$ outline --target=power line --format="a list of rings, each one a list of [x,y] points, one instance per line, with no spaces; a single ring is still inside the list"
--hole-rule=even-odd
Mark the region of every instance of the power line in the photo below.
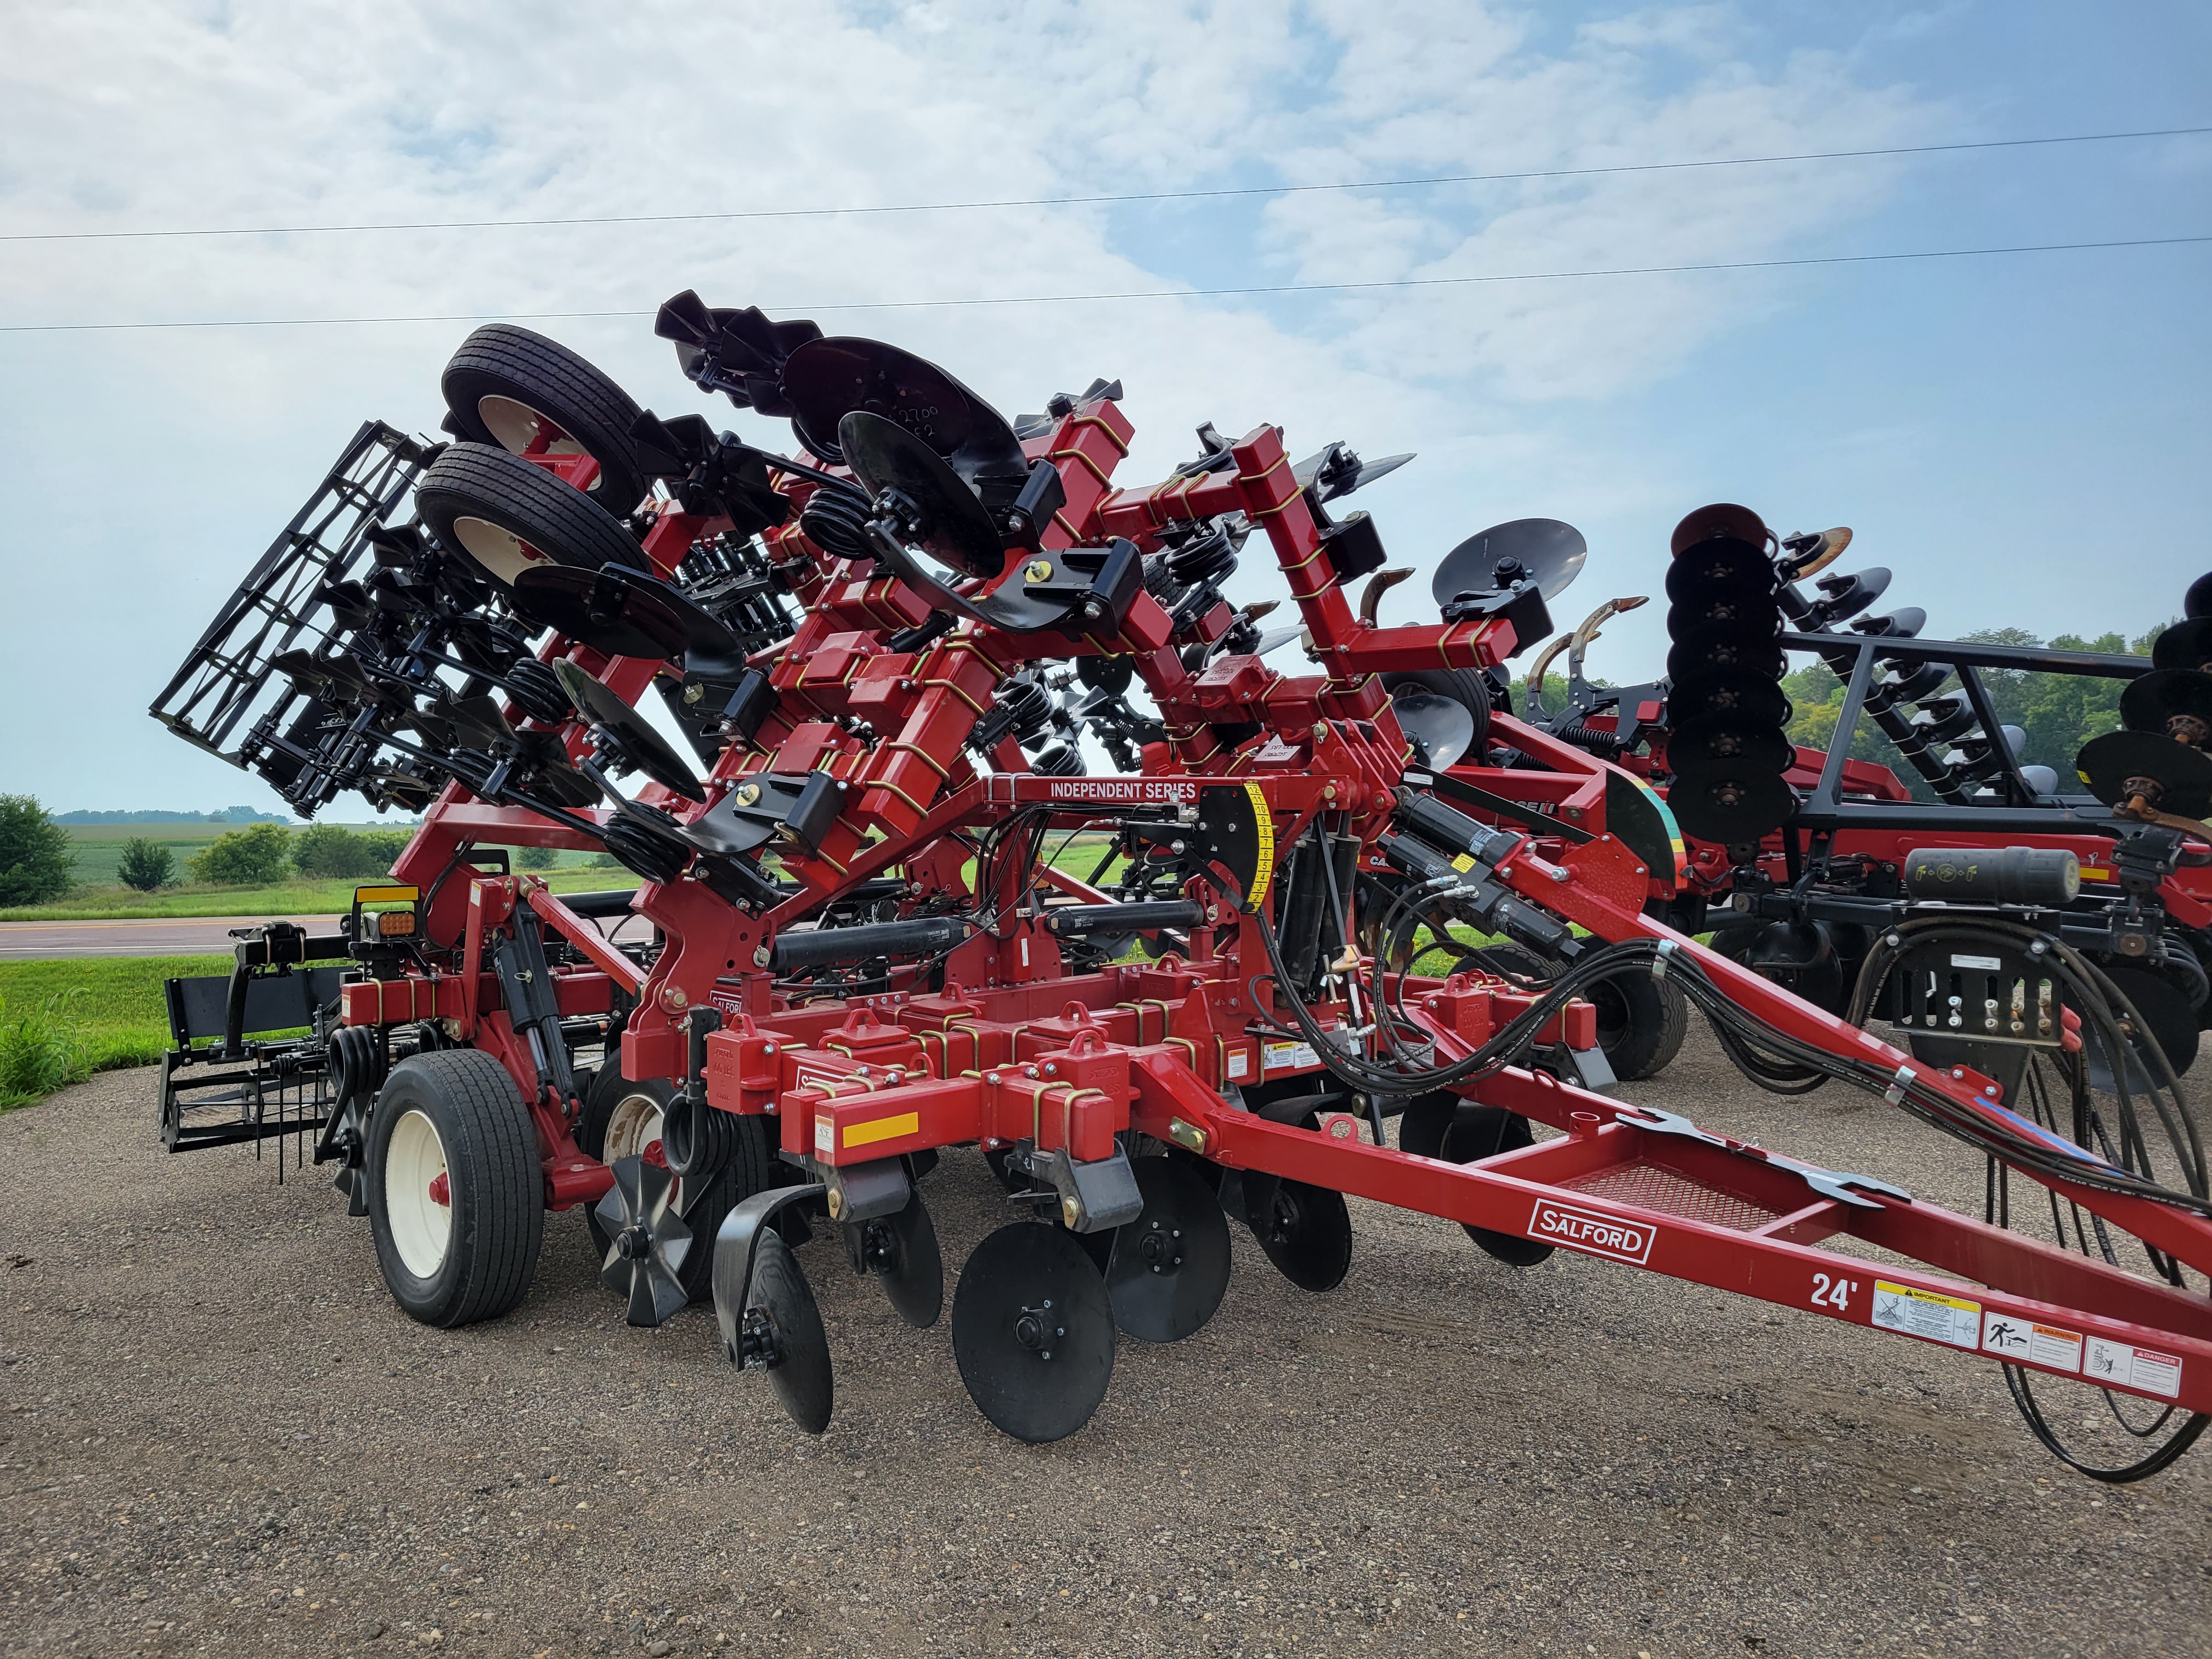
[[[2212,243],[2212,234],[2183,236],[1641,266],[1308,283],[847,302],[770,304],[762,308],[787,315],[795,313],[1107,302],[1151,300],[1262,296],[1439,288],[1495,283],[1699,273],[1996,257],[2066,252],[2173,246]],[[656,314],[647,310],[610,309],[532,313],[447,313],[377,317],[281,318],[58,324],[0,324],[0,334],[305,326],[383,325],[434,323],[638,319]]]
[[[2212,134],[2212,125],[2172,128],[1713,159],[1611,165],[1362,181],[964,201],[678,213],[277,226],[0,233],[0,242],[95,240],[653,224],[986,210],[1071,205],[1098,205],[1379,190],[1776,165],[1796,162],[1893,157]]]

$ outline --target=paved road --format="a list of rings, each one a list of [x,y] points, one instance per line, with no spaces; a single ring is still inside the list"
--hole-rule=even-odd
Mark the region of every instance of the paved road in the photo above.
[[[248,926],[267,918],[210,917],[0,923],[0,959],[227,954],[234,945],[228,930]],[[337,916],[291,917],[312,933],[328,934],[338,930]]]

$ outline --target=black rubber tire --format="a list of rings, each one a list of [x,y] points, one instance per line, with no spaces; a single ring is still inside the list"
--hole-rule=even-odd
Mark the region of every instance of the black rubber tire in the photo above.
[[[415,1055],[395,1066],[380,1093],[370,1121],[366,1160],[369,1218],[382,1276],[402,1310],[422,1323],[448,1329],[498,1318],[519,1304],[532,1282],[544,1232],[544,1182],[535,1127],[527,1107],[508,1073],[493,1056],[478,1049],[455,1049]],[[447,1162],[452,1229],[442,1260],[427,1278],[410,1272],[394,1241],[386,1176],[394,1130],[409,1115],[418,1111],[435,1130]]]
[[[767,1119],[730,1115],[732,1155],[695,1194],[687,1178],[680,1194],[680,1212],[694,1238],[678,1276],[693,1303],[710,1297],[714,1237],[731,1209],[753,1194],[785,1182],[778,1178],[781,1166],[769,1142]],[[676,1086],[664,1079],[634,1084],[623,1078],[618,1066],[611,1060],[597,1069],[584,1093],[584,1108],[575,1134],[579,1148],[592,1158],[605,1159],[607,1132],[618,1106],[626,1099],[643,1094],[665,1109]],[[596,1261],[603,1261],[613,1241],[599,1223],[596,1206],[586,1206],[585,1214]]]
[[[621,386],[585,359],[554,341],[513,324],[491,324],[478,328],[462,343],[442,372],[441,386],[450,412],[449,429],[468,442],[504,447],[479,407],[487,396],[509,398],[548,418],[599,465],[599,480],[587,494],[617,517],[629,514],[646,493],[647,480],[631,432],[641,410]]]
[[[1688,1000],[1672,981],[1654,980],[1647,968],[1635,968],[1594,983],[1584,994],[1597,1009],[1600,1044],[1616,1078],[1625,1081],[1647,1079],[1657,1074],[1677,1056],[1688,1029]]]
[[[610,564],[641,566],[646,557],[627,529],[593,500],[541,467],[495,446],[459,442],[449,447],[424,473],[416,486],[416,507],[439,541],[451,551],[468,558],[503,591],[531,561],[525,556],[494,555],[470,545],[471,533],[463,520],[481,520],[526,543],[547,562],[594,569]]]

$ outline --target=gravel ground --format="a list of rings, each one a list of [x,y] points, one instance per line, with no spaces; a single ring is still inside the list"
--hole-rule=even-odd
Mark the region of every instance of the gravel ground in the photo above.
[[[165,1158],[155,1137],[154,1073],[116,1073],[0,1121],[11,1200],[0,1221],[0,1566],[7,1652],[635,1654],[1328,1655],[1373,1651],[1589,1654],[2212,1653],[2212,1452],[2134,1488],[2100,1487],[2047,1459],[2014,1416],[1993,1366],[1564,1252],[1531,1271],[1495,1265],[1449,1224],[1358,1205],[1356,1262],[1338,1291],[1312,1298],[1279,1279],[1241,1231],[1234,1282],[1214,1323],[1170,1348],[1123,1341],[1106,1406],[1073,1440],[1033,1449],[998,1437],[963,1393],[945,1329],[908,1331],[826,1237],[805,1250],[839,1364],[836,1422],[819,1442],[793,1431],[763,1382],[720,1364],[703,1307],[654,1332],[630,1331],[592,1274],[581,1215],[552,1217],[534,1290],[507,1321],[450,1334],[410,1324],[382,1291],[367,1231],[312,1172],[287,1182],[230,1152]],[[1782,1102],[1748,1091],[1698,1031],[1674,1069],[1629,1092],[1726,1129],[1960,1204],[1978,1202],[1979,1167],[1900,1115],[1835,1091]],[[927,1184],[951,1274],[1007,1208],[976,1156],[952,1153]]]

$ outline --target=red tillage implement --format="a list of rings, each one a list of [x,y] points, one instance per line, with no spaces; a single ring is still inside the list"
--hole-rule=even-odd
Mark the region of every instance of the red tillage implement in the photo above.
[[[1231,1213],[1293,1281],[1320,1292],[1342,1279],[1353,1248],[1346,1194],[1460,1221],[1492,1255],[1528,1265],[1560,1247],[2000,1361],[2045,1438],[2025,1377],[2040,1372],[2148,1402],[2145,1474],[2185,1448],[2212,1407],[2212,1224],[2203,1194],[2158,1186],[2133,1150],[2039,1127],[1983,1073],[1918,1062],[1649,919],[1682,882],[1680,844],[1656,798],[1627,771],[1501,715],[1489,732],[1519,763],[1454,768],[1475,803],[1440,794],[1397,714],[1424,688],[1470,682],[1548,630],[1543,571],[1504,556],[1422,624],[1356,617],[1342,586],[1383,562],[1373,521],[1327,504],[1382,472],[1339,445],[1295,467],[1273,428],[1220,440],[1160,483],[1115,486],[1133,430],[1106,385],[1014,425],[918,358],[683,298],[661,319],[691,379],[794,425],[793,456],[632,411],[549,343],[469,346],[454,446],[410,459],[419,523],[396,523],[400,489],[377,493],[307,584],[258,574],[156,708],[183,732],[268,775],[305,811],[348,788],[428,810],[384,896],[367,890],[340,942],[264,934],[243,943],[233,1004],[310,960],[349,962],[317,1038],[251,1045],[242,1012],[204,1050],[185,1023],[164,1108],[173,1145],[195,1144],[194,1064],[221,1064],[233,1139],[270,1133],[261,1103],[288,1077],[409,1313],[441,1325],[498,1316],[527,1286],[545,1209],[590,1205],[606,1278],[643,1324],[711,1290],[727,1356],[764,1370],[794,1419],[818,1431],[832,1410],[830,1347],[793,1246],[824,1219],[914,1324],[939,1317],[943,1272],[920,1184],[943,1148],[979,1146],[1029,1216],[985,1239],[960,1273],[951,1321],[960,1372],[986,1417],[1030,1441],[1073,1433],[1104,1395],[1117,1332],[1164,1341],[1202,1328],[1228,1286]],[[2047,1191],[2114,1248],[2084,1253],[1722,1136],[1613,1095],[1583,987],[1628,971],[1679,986],[1753,1078],[1836,1077],[1881,1092]],[[1274,557],[1316,672],[1287,676],[1218,587],[1255,533]],[[473,850],[486,845],[606,850],[644,878],[634,895],[562,897]],[[1395,946],[1407,921],[1523,942],[1559,967],[1548,986],[1483,971],[1478,934],[1443,975]],[[234,624],[257,605],[278,702],[247,725]],[[2014,1008],[2023,1046],[2077,1056],[2079,1017],[2049,997]],[[1480,801],[1538,799],[1578,832],[1568,839],[1501,828]],[[1109,855],[1080,880],[1044,848],[1084,831]],[[658,685],[705,776],[636,712]],[[1092,776],[1074,742],[1087,729],[1129,763]],[[594,498],[615,479],[659,481],[641,501]],[[615,914],[650,924],[651,942],[600,934]]]

